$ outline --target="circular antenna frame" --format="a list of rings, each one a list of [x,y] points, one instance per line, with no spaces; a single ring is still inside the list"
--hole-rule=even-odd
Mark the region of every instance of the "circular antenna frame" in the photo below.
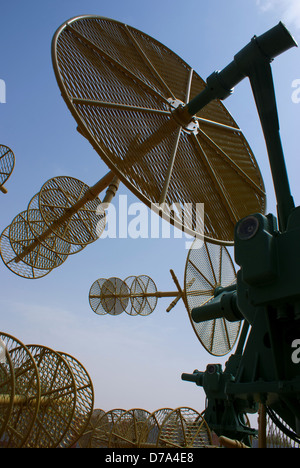
[[[61,351],[60,354],[66,361],[69,365],[75,379],[76,391],[76,403],[74,415],[68,430],[63,439],[59,445],[60,448],[72,448],[85,432],[93,413],[94,397],[94,391],[92,381],[87,371],[79,361],[72,356]]]
[[[93,446],[93,436],[94,432],[98,426],[100,419],[105,415],[105,411],[101,409],[94,409],[86,429],[78,441],[80,448],[97,448],[97,446]]]
[[[115,277],[111,277],[104,282],[101,289],[101,299],[102,305],[109,315],[119,315],[126,310],[129,302],[129,291],[127,286],[125,282],[120,279]]]
[[[3,400],[2,404],[0,406],[0,439],[2,440],[4,434],[13,409],[15,392],[15,383],[14,368],[12,360],[7,348],[7,335],[5,335],[5,339],[3,341],[3,334],[0,334],[0,395]]]
[[[42,187],[39,193],[39,208],[42,218],[55,235],[59,237],[68,243],[83,246],[96,241],[99,237],[104,229],[105,225],[105,216],[101,201],[98,197],[88,200],[80,209],[74,209],[76,203],[80,201],[89,190],[90,187],[80,180],[71,177],[63,176],[49,179]],[[65,217],[65,221],[57,222]]]
[[[57,254],[62,255],[70,255],[78,252],[82,250],[85,246],[77,245],[69,243],[57,236],[52,232],[47,236],[43,239],[43,234],[47,231],[48,227],[41,215],[39,208],[39,193],[37,193],[30,201],[27,208],[27,220],[30,226],[32,232],[36,239],[42,239],[41,243],[51,251]]]
[[[106,315],[108,310],[104,307],[103,307],[101,295],[102,288],[103,284],[108,280],[104,278],[98,278],[92,285],[89,292],[89,302],[90,306],[94,312],[98,315]]]
[[[6,189],[3,186],[10,176],[13,171],[15,164],[15,157],[13,151],[8,147],[4,145],[0,145],[0,190],[6,193]]]
[[[148,435],[147,423],[150,413],[143,409],[135,408],[130,410],[123,412],[115,422],[111,430],[108,442],[108,448],[140,448],[140,444],[146,442]]]
[[[1,343],[4,343],[12,362],[14,379],[14,390],[13,405],[9,419],[6,425],[5,431],[0,443],[7,448],[21,448],[25,446],[35,423],[38,414],[40,403],[40,398],[41,392],[39,374],[36,363],[30,351],[23,343],[13,336],[0,332]]]
[[[52,58],[54,71],[62,95],[78,126],[80,133],[85,136],[113,173],[144,203],[180,229],[193,236],[201,237],[210,242],[225,245],[232,245],[234,240],[234,228],[238,220],[252,213],[265,211],[265,193],[264,184],[255,158],[239,127],[220,101],[213,101],[193,117],[190,123],[184,125],[178,118],[178,109],[203,91],[207,85],[192,68],[167,47],[139,30],[114,20],[97,16],[80,16],[65,22],[55,33],[52,43]],[[199,220],[199,202],[205,205],[204,219]]]
[[[98,420],[95,428],[92,434],[91,440],[91,444],[93,448],[107,448],[109,443],[110,434],[115,423],[119,418],[122,414],[126,412],[124,409],[117,408],[104,413]]]
[[[10,244],[16,255],[16,257],[20,258],[22,253],[31,245],[36,241],[36,235],[32,232],[30,224],[28,221],[28,214],[31,219],[36,218],[36,213],[25,211],[23,211],[14,218],[9,228],[9,232]],[[36,242],[36,246],[29,253],[22,257],[22,261],[28,265],[41,270],[51,270],[59,266],[67,259],[68,255],[66,254],[59,254],[49,249],[46,245],[39,242]]]
[[[158,298],[154,296],[157,290],[156,284],[154,282],[149,276],[145,275],[138,276],[132,281],[130,291],[130,297],[132,308],[136,311],[137,315],[147,316],[151,314],[154,310],[157,304]],[[149,296],[149,294],[154,294],[153,296]]]
[[[39,372],[41,385],[41,393],[40,406],[37,418],[25,447],[32,448],[56,448],[61,442],[67,434],[73,419],[75,411],[77,394],[75,378],[69,365],[62,355],[45,346],[35,345],[28,345],[27,347],[34,357]]]
[[[139,314],[137,312],[132,305],[132,301],[130,297],[130,300],[126,309],[125,310],[126,313],[131,316],[135,316]],[[129,293],[130,294],[131,294],[131,290],[133,283],[136,279],[136,276],[135,276],[131,275],[133,276],[128,276],[124,281],[128,289]]]
[[[157,442],[157,447],[171,448],[181,448],[185,447],[194,448],[199,448],[212,445],[211,432],[204,418],[194,409],[186,407],[181,407],[174,410],[168,414],[161,426]]]
[[[214,298],[215,288],[230,286],[236,282],[236,271],[228,250],[225,246],[212,244],[195,239],[188,254],[186,262],[184,283],[185,285],[185,301],[192,326],[202,346],[211,354],[215,356],[223,356],[229,353],[235,344],[239,334],[241,325],[241,321],[235,322],[230,322],[224,318],[218,318],[199,323],[195,323],[192,318],[192,312],[193,308],[200,307]]]

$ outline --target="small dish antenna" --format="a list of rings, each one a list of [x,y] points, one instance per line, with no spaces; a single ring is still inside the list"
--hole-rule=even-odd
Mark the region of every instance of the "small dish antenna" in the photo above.
[[[192,68],[173,52],[153,38],[138,30],[120,22],[97,16],[80,16],[67,21],[56,31],[52,43],[52,59],[55,75],[63,98],[78,125],[78,131],[87,139],[115,176],[144,203],[180,229],[193,236],[204,237],[206,241],[233,245],[234,226],[239,219],[254,212],[265,212],[265,192],[262,178],[253,154],[239,127],[220,101],[216,100],[192,115],[186,116],[187,105],[205,89],[206,84]],[[197,206],[198,202],[205,203],[205,218],[200,230],[197,221]]]

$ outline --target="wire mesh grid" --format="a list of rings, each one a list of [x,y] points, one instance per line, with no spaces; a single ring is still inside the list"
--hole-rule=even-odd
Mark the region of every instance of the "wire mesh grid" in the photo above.
[[[125,282],[118,278],[112,277],[103,282],[101,289],[101,302],[103,307],[108,314],[113,315],[118,315],[124,312],[129,302],[129,291],[127,286]]]
[[[125,409],[118,408],[105,412],[99,417],[95,423],[95,428],[91,435],[90,446],[93,448],[108,448],[108,441],[113,427],[115,423],[124,412],[125,414]]]
[[[25,345],[15,337],[1,332],[0,337],[0,445],[4,448],[66,448],[73,447],[86,432],[93,412],[94,398],[93,384],[88,373],[81,363],[74,357],[62,352],[58,353],[48,347],[37,345]]]
[[[38,268],[34,266],[28,264],[22,261],[17,261],[19,260],[15,252],[12,248],[10,241],[10,233],[9,235],[10,226],[7,226],[3,231],[0,237],[0,254],[3,261],[6,266],[10,270],[15,274],[23,278],[32,279],[36,279],[41,278],[47,275],[51,270],[47,270]]]
[[[173,103],[178,101],[184,103],[204,89],[205,84],[195,71],[174,53],[154,39],[136,29],[115,21],[99,17],[78,17],[64,24],[57,32],[53,40],[53,65],[62,94],[80,129],[112,171],[145,203],[151,207],[165,201],[169,206],[176,204],[183,209],[186,230],[198,235],[197,216],[197,203],[206,203],[204,226],[206,240],[228,243],[233,242],[233,228],[236,220],[252,212],[263,212],[265,208],[264,185],[255,159],[243,135],[231,116],[220,102],[212,102],[196,116],[199,133],[191,132],[179,125],[173,117]],[[183,220],[171,214],[170,221],[182,229]],[[193,206],[186,208],[187,201]],[[174,144],[179,136],[178,145]],[[170,179],[168,172],[171,168]]]
[[[41,401],[39,411],[26,446],[32,448],[55,448],[60,442],[66,434],[72,421],[74,415],[76,402],[76,383],[72,372],[66,360],[58,353],[47,347],[39,345],[28,345],[28,348],[32,354],[38,367],[41,389]]]
[[[15,164],[15,157],[13,151],[8,147],[4,145],[0,145],[0,188],[4,186],[2,185],[7,181],[11,174],[14,168]]]
[[[32,279],[41,278],[65,262],[69,255],[80,252],[89,244],[96,241],[105,228],[106,218],[104,206],[98,197],[99,193],[108,187],[113,177],[109,174],[98,181],[93,187],[89,187],[80,180],[70,177],[56,177],[49,180],[43,185],[39,193],[33,196],[28,205],[26,210],[18,214],[13,220],[11,224],[4,229],[0,237],[0,255],[5,265],[14,273],[23,278]]]
[[[75,208],[74,207],[79,200],[88,192],[89,188],[86,184],[79,180],[71,177],[62,176],[53,178],[46,182],[42,187],[39,193],[39,210],[45,222],[56,235],[66,241],[72,244],[83,245],[96,241],[103,230],[105,226],[105,216],[101,202],[98,197],[88,201],[79,209],[73,212],[71,217],[68,216],[66,220],[61,223],[56,222]]]
[[[283,430],[272,420],[268,414],[266,416],[266,448],[300,448],[300,443],[289,436],[287,432],[284,432],[284,430],[290,431],[290,429],[286,423],[279,417],[277,416],[280,425],[282,425]]]
[[[40,396],[41,391],[39,382],[37,366],[30,350],[16,338],[6,333],[0,333],[0,337],[9,355],[12,365],[10,370],[14,380],[14,393],[10,394],[11,402],[8,403],[11,408],[9,418],[2,429],[1,446],[8,448],[21,448],[26,444],[29,438],[35,422],[39,408]],[[7,404],[7,400],[1,403],[1,414]],[[21,399],[24,403],[20,405],[14,404],[15,399]],[[0,397],[0,402],[4,390],[2,387]],[[23,405],[27,401],[31,403],[27,405]],[[3,371],[3,362],[1,366]],[[10,376],[7,376],[9,382]],[[5,391],[4,395],[7,395]]]
[[[30,201],[27,208],[27,221],[32,232],[32,233],[36,239],[40,238],[48,227],[43,218],[39,209],[39,193],[37,193]],[[74,244],[70,243],[59,237],[53,232],[50,232],[49,235],[42,240],[41,243],[50,250],[58,254],[69,255],[76,253],[82,250],[87,245]]]
[[[37,217],[36,213],[32,211],[23,211],[15,217],[11,224],[10,223],[9,232],[10,244],[15,253],[16,257],[20,258],[26,248],[36,241],[36,235],[32,232],[30,223],[28,221],[28,213],[31,220]],[[46,245],[40,242],[36,242],[36,245],[29,253],[22,257],[22,261],[30,266],[43,270],[51,270],[58,267],[67,259],[68,255],[64,254],[61,254],[49,249]]]
[[[202,447],[212,445],[211,434],[207,424],[201,414],[191,408],[179,408],[174,410],[168,415],[160,429],[157,445],[159,447],[171,447],[175,448],[188,447]]]
[[[145,443],[147,439],[148,433],[147,421],[150,414],[148,411],[136,408],[131,410],[123,412],[115,422],[110,433],[108,441],[108,446],[111,448],[139,448],[141,444]]]
[[[146,296],[149,294],[154,294],[157,290],[156,286],[153,280],[149,276],[145,275],[138,276],[132,281],[130,289],[130,300],[132,307],[138,315],[146,316],[152,313],[156,307],[158,299],[154,296]]]
[[[88,373],[81,363],[74,357],[66,353],[60,352],[60,355],[65,359],[69,366],[75,379],[76,391],[76,402],[74,414],[73,416],[67,432],[62,440],[57,447],[64,448],[72,447],[78,440],[86,430],[93,412],[94,400],[94,393],[92,381]]]
[[[161,408],[152,412],[146,410],[141,408],[134,408],[129,410],[121,409],[114,409],[106,412],[102,410],[94,410],[92,418],[93,422],[88,429],[88,434],[83,436],[79,441],[80,447],[99,448],[183,448],[188,447],[193,448],[208,447],[213,445],[211,432],[202,415],[197,411],[191,408],[184,407],[174,409],[170,408]]]
[[[137,315],[146,316],[153,312],[157,304],[157,289],[153,280],[146,275],[127,277],[124,281],[115,277],[107,278],[109,279],[101,278],[97,279],[92,285],[89,292],[89,303],[93,311],[99,315],[103,315],[107,314],[114,315],[119,315],[124,311],[129,315],[133,316]]]

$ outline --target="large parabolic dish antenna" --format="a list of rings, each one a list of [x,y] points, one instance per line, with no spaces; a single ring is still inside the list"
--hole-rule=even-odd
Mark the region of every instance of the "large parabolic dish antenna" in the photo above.
[[[52,56],[55,75],[64,100],[77,123],[79,132],[85,136],[112,172],[143,202],[152,209],[163,206],[160,215],[168,217],[171,223],[193,236],[203,236],[209,242],[227,245],[233,244],[234,227],[238,220],[250,214],[265,211],[265,189],[259,168],[252,152],[242,132],[230,114],[219,100],[212,101],[186,123],[179,119],[177,109],[189,102],[205,88],[206,84],[195,71],[171,50],[146,34],[132,27],[111,19],[95,16],[80,16],[65,22],[55,33],[52,43]],[[199,233],[196,205],[200,203],[204,203],[204,219]],[[168,210],[176,205],[177,210]]]

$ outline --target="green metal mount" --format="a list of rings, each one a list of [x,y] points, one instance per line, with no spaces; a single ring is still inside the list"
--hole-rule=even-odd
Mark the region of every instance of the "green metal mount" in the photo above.
[[[295,207],[289,185],[280,136],[275,94],[270,63],[278,55],[297,45],[283,24],[278,25],[259,37],[254,37],[251,42],[236,55],[233,62],[220,72],[216,72],[208,78],[206,89],[185,107],[183,115],[196,113],[213,99],[224,99],[232,93],[232,88],[247,76],[250,80],[266,143],[277,203],[277,218],[273,215],[251,214],[238,222],[235,229],[235,261],[240,266],[235,287],[216,291],[215,296],[209,303],[192,311],[193,321],[198,322],[224,317],[230,321],[244,320],[244,327],[235,354],[230,356],[223,371],[220,365],[209,365],[205,372],[196,371],[192,374],[182,374],[182,379],[192,381],[204,388],[208,402],[205,414],[208,424],[218,434],[244,441],[252,434],[245,426],[245,413],[257,412],[257,404],[262,403],[272,410],[289,426],[296,437],[300,435],[300,362],[293,360],[293,343],[300,339],[300,207]]]

